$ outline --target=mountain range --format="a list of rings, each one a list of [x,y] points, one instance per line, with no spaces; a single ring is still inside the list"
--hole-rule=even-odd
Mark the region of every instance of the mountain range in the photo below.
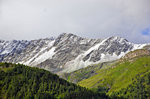
[[[113,61],[119,59],[125,55],[129,52],[132,51],[146,47],[150,48],[149,47],[150,44],[135,44],[130,42],[124,38],[115,36],[106,38],[107,39],[93,39],[83,38],[73,34],[69,33],[70,34],[64,33],[55,38],[49,38],[26,41],[28,40],[14,40],[10,41],[0,40],[0,62],[5,62],[18,63],[27,65],[35,67],[39,67],[57,74],[68,73],[81,69],[93,64],[96,64],[104,62]]]
[[[150,44],[135,44],[130,42],[124,38],[115,36],[102,39],[89,39],[80,37],[76,35],[72,34],[63,33],[56,38],[49,38],[34,40],[26,41],[28,40],[14,40],[10,41],[0,40],[0,99],[21,99],[19,98],[31,99],[89,99],[149,99],[150,97]]]

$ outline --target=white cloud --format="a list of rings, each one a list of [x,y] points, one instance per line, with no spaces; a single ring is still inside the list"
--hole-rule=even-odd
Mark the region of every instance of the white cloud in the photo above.
[[[145,28],[150,27],[150,5],[149,7],[150,1],[148,0],[1,0],[0,15],[0,39],[31,39],[49,37],[53,36],[57,36],[63,32],[74,33],[81,36],[91,38],[104,38],[109,36],[116,35],[124,37],[128,39],[133,42],[140,43],[150,42],[150,37],[143,36],[140,32]]]

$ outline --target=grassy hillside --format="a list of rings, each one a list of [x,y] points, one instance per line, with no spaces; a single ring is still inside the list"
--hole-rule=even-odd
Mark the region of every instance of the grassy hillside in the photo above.
[[[92,88],[100,86],[104,86],[105,87],[110,88],[109,93],[113,91],[117,91],[123,88],[125,88],[129,85],[133,83],[133,80],[136,76],[146,72],[150,70],[150,57],[148,56],[144,56],[146,57],[141,57],[137,59],[132,62],[126,61],[122,63],[123,62],[119,62],[115,64],[113,64],[115,65],[111,67],[106,69],[99,69],[101,70],[97,71],[97,74],[87,79],[83,80],[78,83],[80,85],[88,88]]]
[[[45,70],[36,68],[34,67],[30,67],[19,64],[4,63],[0,63],[0,99],[53,99],[57,98],[60,99],[89,99],[108,98],[105,94],[105,93],[101,94],[79,86],[72,83],[70,83],[60,78],[56,75],[49,72]]]
[[[148,72],[145,72],[141,74],[136,76],[136,77],[133,81],[133,83],[128,86],[127,87],[122,89],[118,91],[113,92],[111,95],[111,96],[115,96],[122,97],[128,99],[150,99],[150,71],[146,71]]]

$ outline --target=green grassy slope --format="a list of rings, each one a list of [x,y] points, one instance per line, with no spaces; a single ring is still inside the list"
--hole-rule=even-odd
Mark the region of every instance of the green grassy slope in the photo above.
[[[51,73],[48,71],[41,69],[39,69],[34,67],[30,67],[19,64],[4,63],[0,63],[0,99],[54,99],[56,98],[61,99],[88,99],[109,98],[104,94],[106,93],[101,94],[79,86],[72,83],[70,83],[60,78],[56,75]]]
[[[129,85],[133,83],[134,80],[133,79],[138,75],[140,75],[144,73],[149,72],[150,68],[150,57],[148,56],[142,56],[144,57],[140,57],[132,61],[127,60],[123,62],[119,62],[115,63],[112,67],[105,69],[99,69],[101,70],[97,71],[97,74],[87,79],[80,81],[78,84],[85,87],[90,88],[95,88],[99,86],[103,86],[109,88],[110,88],[109,93],[113,92],[114,91],[119,91],[120,89],[128,87]]]

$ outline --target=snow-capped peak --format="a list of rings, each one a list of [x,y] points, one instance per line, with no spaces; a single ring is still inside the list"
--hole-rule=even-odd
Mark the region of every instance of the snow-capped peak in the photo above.
[[[70,72],[78,69],[83,68],[89,65],[101,62],[103,62],[115,60],[120,58],[129,52],[137,49],[141,49],[148,44],[134,44],[121,37],[114,36],[104,39],[91,39],[83,38],[73,34],[69,33],[70,34],[64,33],[62,34],[56,38],[49,38],[34,40],[28,41],[24,40],[20,41],[18,40],[8,41],[0,40],[0,61],[5,62],[5,61],[9,62],[26,64],[27,65],[34,66],[46,69],[55,73],[57,73]]]

